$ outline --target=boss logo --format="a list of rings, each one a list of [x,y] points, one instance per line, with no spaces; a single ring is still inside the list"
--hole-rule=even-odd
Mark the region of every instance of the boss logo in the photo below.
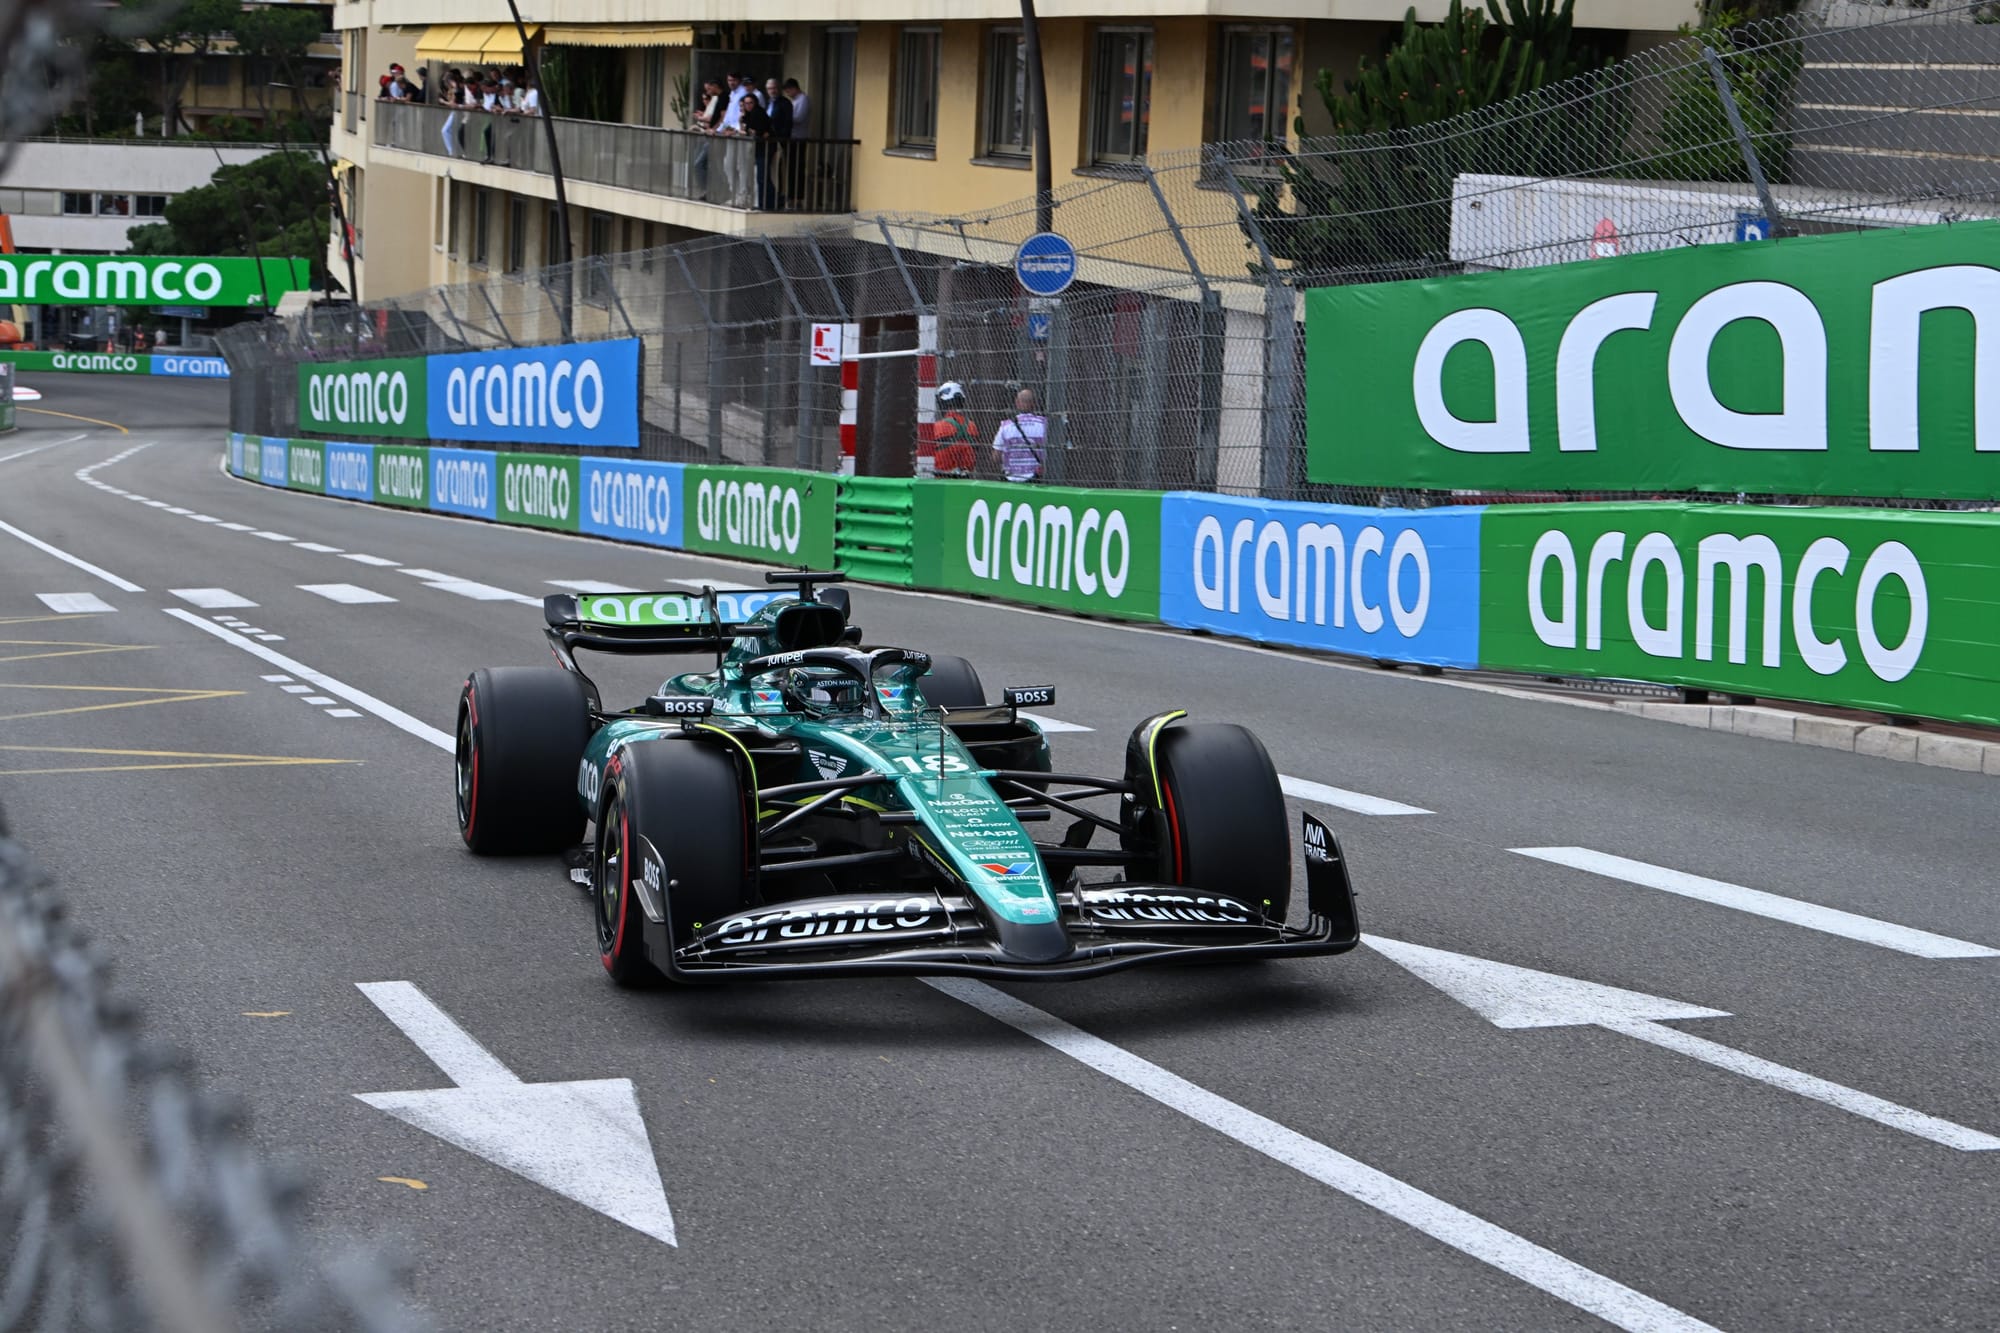
[[[1040,706],[1053,704],[1056,700],[1053,687],[1043,686],[1041,687],[1022,687],[1006,688],[1003,692],[1003,700],[1008,707]]]

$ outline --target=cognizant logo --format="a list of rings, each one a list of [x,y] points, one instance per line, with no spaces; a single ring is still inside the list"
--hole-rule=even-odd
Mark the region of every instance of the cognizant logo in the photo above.
[[[309,371],[307,385],[308,409],[313,421],[338,423],[343,426],[392,425],[401,426],[408,422],[410,385],[404,371],[343,370]]]
[[[512,365],[454,366],[445,380],[446,414],[451,424],[464,428],[529,427],[594,430],[603,418],[606,394],[603,373],[596,359],[587,357],[574,361],[565,356],[550,363],[523,360]]]

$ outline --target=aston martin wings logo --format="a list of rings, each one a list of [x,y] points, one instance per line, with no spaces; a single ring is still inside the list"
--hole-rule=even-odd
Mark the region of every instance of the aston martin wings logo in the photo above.
[[[823,779],[831,780],[839,777],[846,771],[847,763],[845,757],[814,750],[807,750],[808,759]]]

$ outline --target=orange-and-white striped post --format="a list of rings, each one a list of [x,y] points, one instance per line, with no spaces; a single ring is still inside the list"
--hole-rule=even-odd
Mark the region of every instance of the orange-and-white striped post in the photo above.
[[[841,326],[841,410],[839,431],[841,475],[855,475],[856,463],[861,338],[859,322],[845,323]]]
[[[935,444],[934,429],[939,378],[938,319],[936,314],[920,314],[916,354],[917,368],[916,455],[914,472],[919,477],[932,477],[935,472]]]

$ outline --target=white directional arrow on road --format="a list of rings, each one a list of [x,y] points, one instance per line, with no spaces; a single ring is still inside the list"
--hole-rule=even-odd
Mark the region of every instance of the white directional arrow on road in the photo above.
[[[1665,1026],[1663,1020],[1729,1017],[1725,1011],[1371,935],[1364,938],[1366,944],[1499,1027],[1510,1029],[1565,1026],[1595,1026],[1645,1041],[1711,1065],[1801,1095],[1901,1131],[1962,1151],[2000,1150],[1998,1138]]]
[[[356,1095],[362,1102],[669,1245],[677,1245],[673,1219],[631,1080],[625,1078],[525,1084],[415,986],[406,981],[357,983],[359,989],[458,1086],[442,1089]]]

